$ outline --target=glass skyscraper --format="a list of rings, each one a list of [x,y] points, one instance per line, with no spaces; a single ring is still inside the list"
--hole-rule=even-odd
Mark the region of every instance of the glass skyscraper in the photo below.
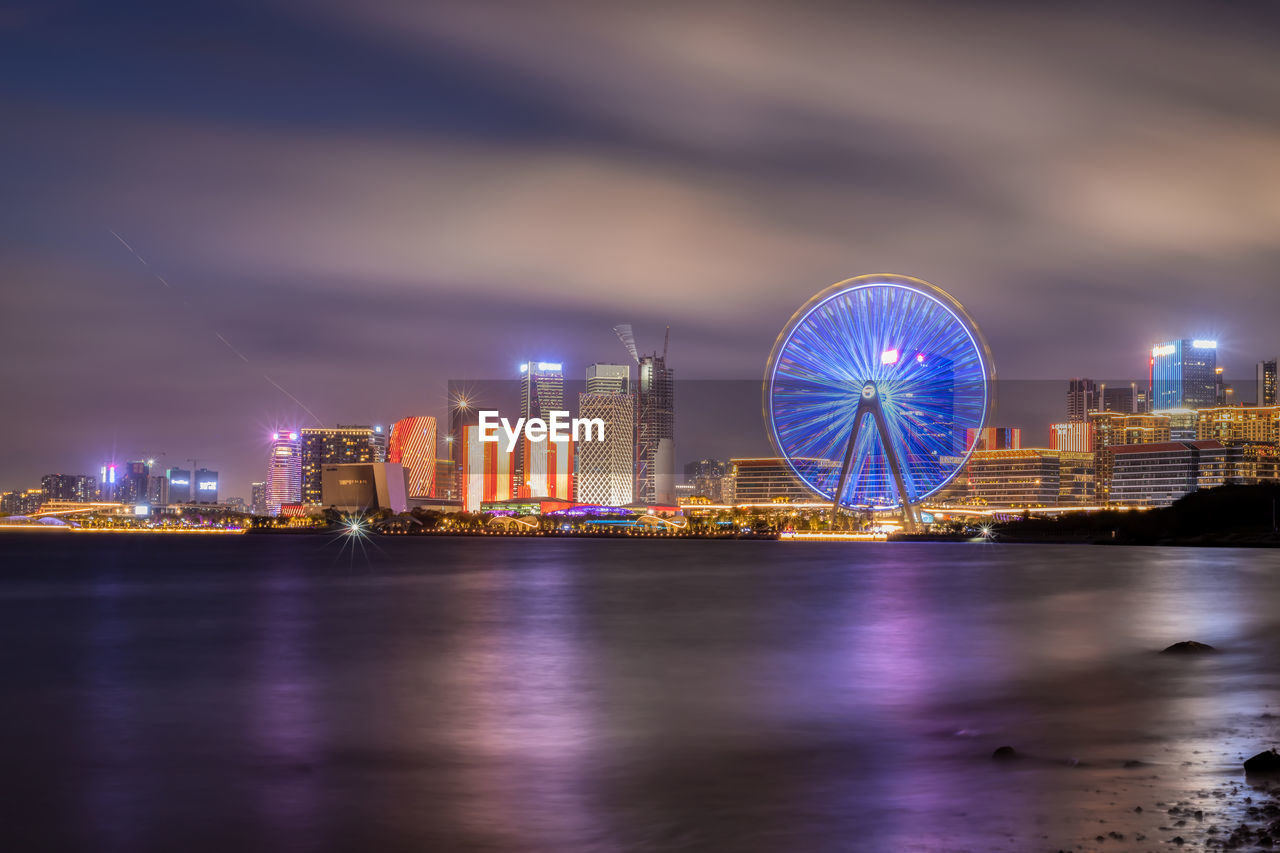
[[[1199,339],[1183,339],[1160,344],[1152,347],[1150,360],[1151,408],[1156,411],[1175,409],[1195,409],[1215,406],[1216,400],[1216,341]]]
[[[525,419],[538,418],[548,422],[552,411],[564,409],[563,396],[563,376],[561,363],[528,361],[520,365],[520,417]],[[513,465],[513,494],[520,494],[521,488],[528,485],[526,453],[522,442],[516,444]]]

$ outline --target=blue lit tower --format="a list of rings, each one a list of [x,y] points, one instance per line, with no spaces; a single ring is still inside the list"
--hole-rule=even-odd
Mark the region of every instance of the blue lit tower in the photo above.
[[[1216,340],[1184,339],[1158,344],[1152,348],[1150,362],[1151,409],[1157,410],[1209,408],[1216,403]]]

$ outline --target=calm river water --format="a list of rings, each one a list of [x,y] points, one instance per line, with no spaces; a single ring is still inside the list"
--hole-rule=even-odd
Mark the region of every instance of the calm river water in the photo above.
[[[0,535],[0,763],[0,850],[532,850],[1026,851],[1068,849],[1165,849],[1169,818],[1156,803],[1190,802],[1229,810],[1241,758],[1280,741],[1280,551],[932,544],[380,538],[357,550],[322,537],[175,537],[42,533]],[[1218,645],[1218,656],[1174,659],[1154,652],[1184,638]],[[993,762],[991,750],[1008,743],[1026,758]],[[1212,817],[1178,831],[1199,841]]]

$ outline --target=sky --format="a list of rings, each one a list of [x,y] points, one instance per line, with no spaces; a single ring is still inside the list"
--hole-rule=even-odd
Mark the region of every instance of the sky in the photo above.
[[[0,392],[3,396],[0,489],[34,486],[44,472],[95,473],[102,460],[153,456],[166,466],[194,459],[223,472],[223,494],[248,497],[248,482],[263,478],[268,432],[283,425],[374,423],[444,411],[447,382],[511,377],[523,359],[558,360],[577,378],[589,362],[627,359],[611,327],[631,322],[644,351],[656,350],[671,325],[670,361],[681,381],[757,383],[776,334],[800,303],[829,284],[858,274],[889,271],[922,277],[956,296],[986,333],[1002,379],[1139,378],[1152,342],[1179,337],[1215,337],[1230,375],[1251,380],[1254,362],[1280,352],[1280,13],[1275,3],[557,2],[428,4],[409,0],[0,2]],[[728,427],[677,405],[678,457],[767,451],[758,413]]]

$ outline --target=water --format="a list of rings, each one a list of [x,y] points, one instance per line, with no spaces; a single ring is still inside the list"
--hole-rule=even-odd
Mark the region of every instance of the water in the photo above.
[[[714,850],[1019,851],[1102,848],[1094,836],[1123,833],[1108,849],[1161,849],[1175,831],[1159,803],[1188,802],[1218,812],[1177,832],[1192,840],[1240,815],[1230,792],[1243,757],[1280,740],[1280,551],[931,544],[380,538],[355,553],[324,537],[183,537],[36,533],[0,535],[0,761],[0,850]],[[1172,659],[1153,652],[1183,638],[1212,643],[1224,652],[1202,659]],[[989,758],[1004,743],[1029,757],[1006,765]]]

